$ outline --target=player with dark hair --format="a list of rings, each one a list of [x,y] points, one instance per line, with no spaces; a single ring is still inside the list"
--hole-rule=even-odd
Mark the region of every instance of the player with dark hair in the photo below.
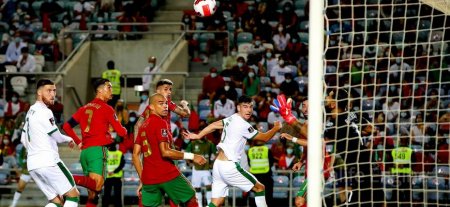
[[[217,146],[219,151],[213,167],[212,202],[207,206],[212,207],[221,206],[228,195],[229,186],[237,187],[246,192],[255,191],[255,202],[257,207],[266,207],[265,192],[265,186],[258,181],[253,175],[240,166],[241,155],[244,154],[244,150],[247,140],[256,140],[266,142],[270,140],[282,127],[280,122],[276,121],[273,128],[265,133],[260,132],[252,127],[248,121],[251,117],[253,113],[253,100],[249,97],[245,96],[241,96],[238,100],[237,110],[238,112],[228,117],[210,124],[197,134],[185,132],[183,133],[184,137],[191,139],[200,139],[216,130],[223,130],[220,143]]]
[[[106,103],[112,98],[112,87],[111,82],[107,79],[98,79],[93,83],[96,95],[94,100],[78,109],[78,110],[63,126],[64,131],[79,145],[82,150],[80,156],[80,161],[84,172],[84,176],[74,176],[76,184],[88,188],[88,196],[87,207],[96,206],[98,202],[98,194],[103,187],[106,176],[106,162],[108,155],[107,145],[113,143],[115,139],[111,136],[110,129],[110,125],[118,135],[123,137],[127,135],[127,130],[121,125],[116,116],[113,108]],[[82,140],[78,137],[73,129],[76,125],[80,125]]]
[[[143,206],[155,207],[160,206],[165,192],[176,205],[183,203],[188,207],[198,207],[198,203],[195,195],[195,191],[192,186],[175,165],[173,160],[191,160],[195,163],[201,165],[205,164],[206,160],[203,156],[186,152],[185,153],[172,149],[173,141],[169,123],[164,119],[168,114],[168,101],[162,94],[155,94],[150,97],[150,102],[149,106],[150,114],[143,124],[139,129],[137,138],[134,146],[132,158],[133,163],[140,178],[141,182],[137,190],[138,194],[141,194]],[[143,154],[143,160],[141,161],[141,154]]]

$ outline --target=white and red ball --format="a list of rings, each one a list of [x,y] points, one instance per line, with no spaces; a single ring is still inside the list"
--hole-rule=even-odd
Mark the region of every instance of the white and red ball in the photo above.
[[[216,10],[216,1],[214,0],[194,0],[194,4],[193,6],[195,11],[197,15],[201,17],[205,17],[212,16]]]

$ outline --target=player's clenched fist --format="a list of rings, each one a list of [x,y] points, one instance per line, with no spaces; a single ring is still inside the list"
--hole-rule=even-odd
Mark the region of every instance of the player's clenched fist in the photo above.
[[[204,165],[206,163],[206,159],[202,156],[200,155],[194,154],[194,157],[193,162],[200,165]]]
[[[282,123],[279,121],[275,121],[274,123],[274,127],[276,130],[280,130],[282,127]]]

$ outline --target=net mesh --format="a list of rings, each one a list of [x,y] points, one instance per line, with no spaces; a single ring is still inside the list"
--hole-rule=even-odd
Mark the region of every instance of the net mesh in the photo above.
[[[329,206],[351,204],[363,206],[422,206],[426,205],[445,206],[450,205],[449,183],[450,83],[449,52],[450,30],[450,20],[448,16],[450,1],[446,0],[328,0],[325,5],[326,31],[325,66],[325,82],[327,86],[325,105],[326,115],[325,139],[334,159],[332,177],[325,179],[324,202]]]

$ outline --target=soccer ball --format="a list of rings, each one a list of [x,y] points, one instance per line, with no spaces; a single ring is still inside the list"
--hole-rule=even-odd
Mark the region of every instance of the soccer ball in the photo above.
[[[207,17],[213,15],[216,10],[216,1],[214,0],[195,0],[194,3],[194,9],[197,15],[201,17]]]

